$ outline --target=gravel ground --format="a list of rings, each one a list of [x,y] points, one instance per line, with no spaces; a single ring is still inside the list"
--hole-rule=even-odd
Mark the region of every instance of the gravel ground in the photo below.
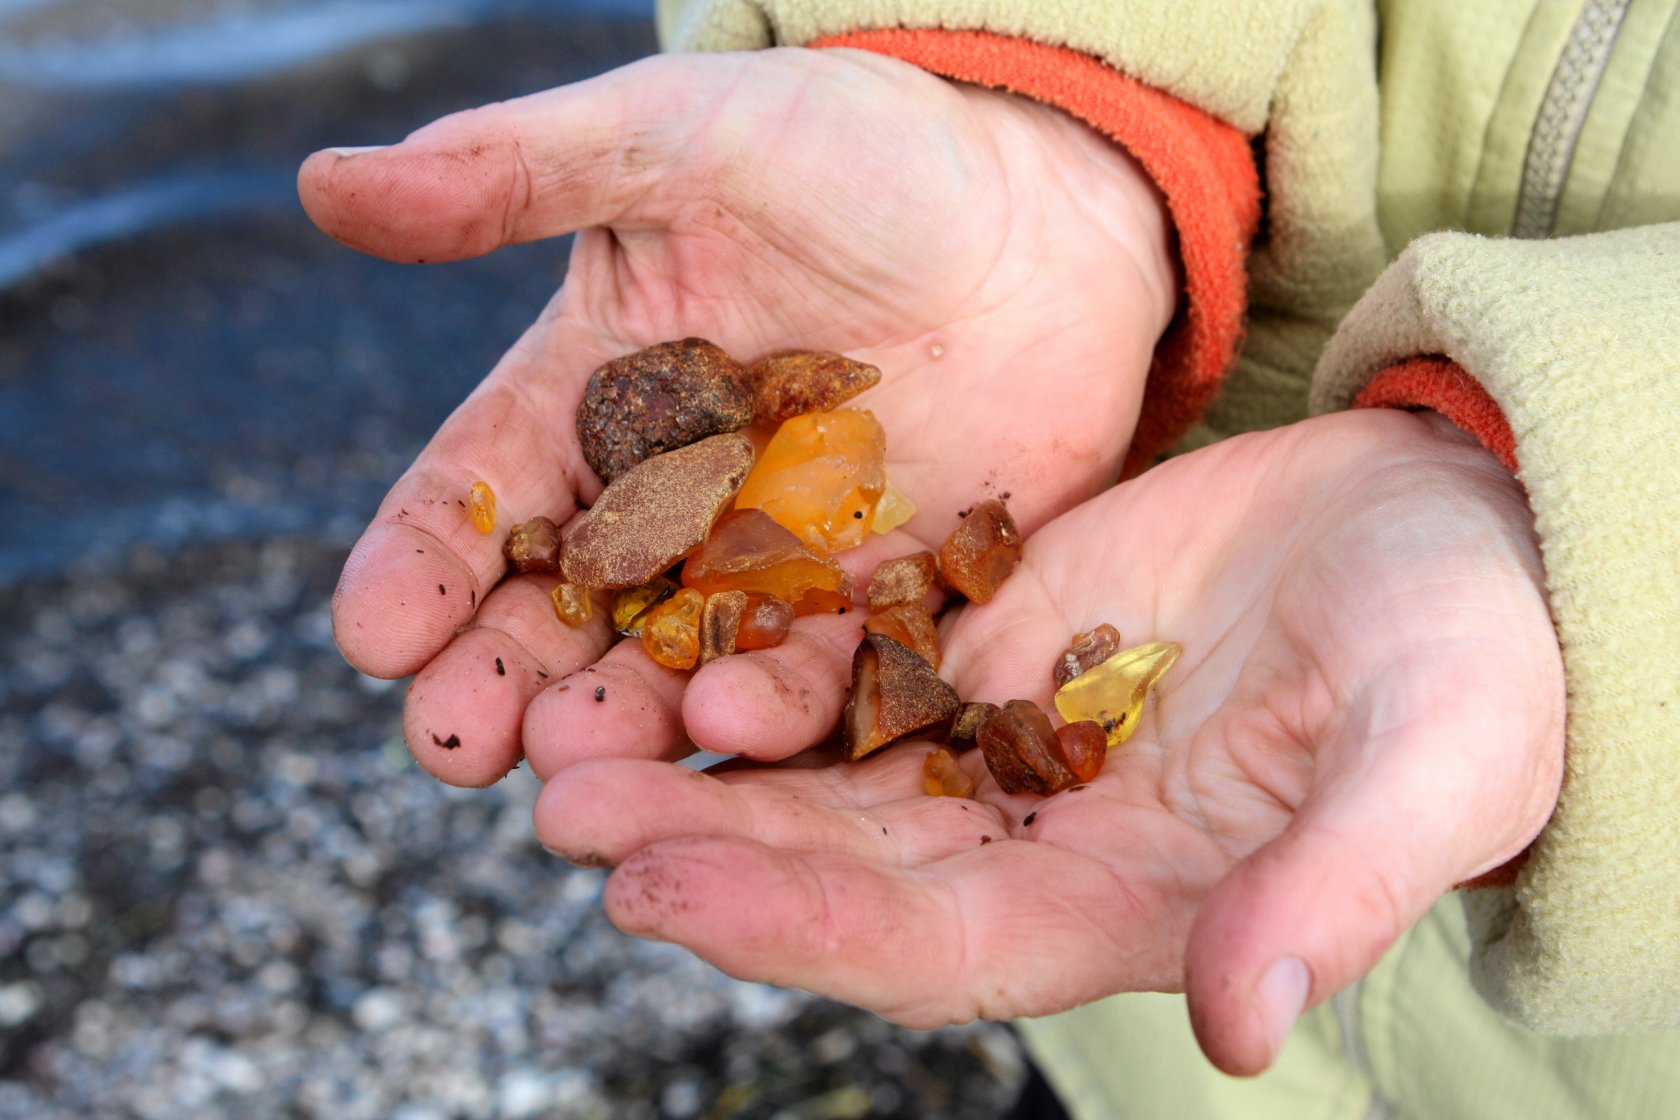
[[[543,853],[528,827],[535,782],[522,769],[492,790],[451,790],[419,772],[396,737],[401,685],[360,677],[335,654],[326,607],[343,542],[282,539],[136,552],[123,563],[0,592],[0,1118],[332,1117],[336,1120],[442,1120],[449,1117],[682,1118],[984,1117],[997,1115],[1021,1079],[1021,1054],[1012,1032],[995,1024],[920,1034],[808,995],[733,981],[674,947],[638,942],[613,930],[598,905],[603,873],[570,868]]]

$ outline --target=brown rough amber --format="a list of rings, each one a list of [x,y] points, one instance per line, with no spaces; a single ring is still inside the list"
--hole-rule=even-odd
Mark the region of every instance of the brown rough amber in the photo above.
[[[792,604],[797,615],[838,611],[852,604],[852,590],[849,578],[833,560],[815,553],[759,509],[737,509],[720,518],[705,541],[683,566],[682,583],[709,595],[732,589],[773,595]]]
[[[792,604],[773,595],[749,591],[746,606],[736,633],[736,649],[742,651],[767,649],[783,644],[790,630],[795,614]]]
[[[700,628],[705,598],[699,591],[684,589],[650,610],[644,618],[641,639],[644,648],[654,661],[668,668],[683,670],[695,667],[700,653]]]
[[[856,761],[896,741],[918,733],[938,735],[945,731],[961,704],[954,689],[940,678],[925,659],[888,637],[867,633],[853,655],[851,692],[841,720],[849,758]]]
[[[938,574],[937,558],[930,550],[885,561],[878,565],[869,582],[866,594],[867,602],[872,611],[904,603],[920,602],[936,581]]]
[[[719,657],[736,653],[736,641],[742,617],[746,609],[748,598],[746,591],[730,590],[705,597],[699,633],[699,663],[703,665]]]
[[[514,527],[503,545],[504,558],[513,570],[520,573],[549,572],[560,570],[561,535],[558,526],[546,516],[536,516]]]
[[[470,490],[469,507],[472,521],[476,529],[484,535],[493,531],[496,523],[496,500],[494,492],[487,482],[480,480],[472,483]]]
[[[1099,723],[1087,720],[1064,725],[1056,730],[1056,736],[1066,765],[1080,781],[1090,781],[1099,773],[1107,758],[1108,748],[1105,731]]]
[[[784,423],[769,442],[736,497],[736,509],[760,508],[809,546],[830,553],[856,547],[867,537],[884,487],[885,435],[878,421],[867,410],[840,410],[800,415]]]
[[[1107,660],[1121,649],[1121,636],[1117,629],[1108,623],[1102,623],[1090,631],[1076,633],[1067,649],[1058,658],[1053,668],[1053,678],[1058,688]]]
[[[743,379],[743,369],[720,348],[703,339],[691,338],[656,345],[606,363],[590,376],[577,412],[577,427],[582,453],[592,469],[609,484],[644,459],[715,435],[736,431],[750,423],[753,412],[752,394]]]
[[[933,668],[938,669],[941,661],[937,626],[928,608],[918,602],[899,604],[873,614],[864,622],[865,632],[882,634],[893,639],[926,659]]]
[[[954,754],[945,747],[926,752],[923,769],[923,788],[929,796],[973,797],[976,787],[975,783],[959,765]]]
[[[640,636],[643,619],[653,607],[671,597],[677,589],[677,583],[660,575],[646,584],[617,591],[612,601],[611,616],[614,628],[618,633],[628,636]]]
[[[745,379],[752,389],[755,403],[754,423],[766,427],[774,427],[799,414],[831,410],[879,382],[881,374],[877,367],[836,353],[819,351],[787,350],[765,355],[746,369]]]
[[[984,702],[965,702],[960,708],[954,719],[948,739],[952,748],[959,751],[970,749],[977,745],[977,735],[980,725],[994,712],[999,710],[997,705]]]
[[[988,768],[1004,792],[1046,794],[1077,784],[1079,777],[1066,765],[1059,742],[1047,715],[1030,700],[1019,699],[1010,701],[981,724],[977,738]]]
[[[551,596],[556,616],[568,626],[575,628],[583,626],[593,617],[593,604],[588,590],[574,583],[564,582],[552,589]]]
[[[946,585],[976,603],[990,602],[998,586],[1019,566],[1022,555],[1022,540],[1018,529],[1002,501],[991,499],[976,505],[940,547],[938,558],[939,572]]]

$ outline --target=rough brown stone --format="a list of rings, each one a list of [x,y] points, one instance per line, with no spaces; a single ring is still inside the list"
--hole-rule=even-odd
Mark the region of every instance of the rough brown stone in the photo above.
[[[931,665],[920,655],[884,635],[867,633],[853,655],[851,696],[845,708],[842,723],[849,759],[856,761],[896,741],[919,733],[942,736],[961,704],[956,691],[936,674]]]
[[[577,429],[583,455],[593,470],[609,483],[653,455],[683,447],[710,436],[737,431],[753,420],[753,397],[740,366],[721,349],[704,339],[691,338],[658,344],[608,362],[591,374],[577,412]]]

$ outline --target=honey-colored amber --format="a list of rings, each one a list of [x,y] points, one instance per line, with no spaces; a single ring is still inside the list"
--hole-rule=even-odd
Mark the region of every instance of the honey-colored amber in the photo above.
[[[625,589],[616,593],[612,602],[611,613],[613,627],[618,633],[628,636],[639,636],[642,630],[642,620],[652,607],[669,598],[677,590],[677,585],[671,580],[661,576],[645,584]]]
[[[976,789],[975,783],[959,765],[955,756],[949,749],[939,748],[927,752],[924,759],[923,774],[923,786],[926,793],[931,796],[971,797]]]
[[[1086,720],[1068,724],[1056,730],[1056,734],[1066,765],[1080,781],[1090,781],[1099,773],[1106,759],[1108,748],[1103,727],[1095,721]]]
[[[938,630],[930,611],[920,602],[898,604],[872,614],[864,623],[865,632],[882,634],[893,639],[921,656],[936,669],[940,668],[941,656],[938,641]]]
[[[980,726],[976,737],[988,769],[1004,793],[1050,794],[1076,784],[1079,778],[1067,765],[1057,736],[1047,715],[1030,700],[1015,698],[988,715]]]
[[[704,543],[684,564],[681,582],[708,595],[731,589],[773,595],[792,604],[797,615],[833,612],[849,607],[853,599],[850,579],[833,560],[815,553],[762,509],[736,509],[721,517]]]
[[[1123,743],[1134,732],[1149,692],[1182,653],[1182,647],[1175,642],[1158,641],[1124,650],[1068,682],[1055,693],[1055,705],[1066,721],[1094,720],[1104,729],[1110,748]]]
[[[487,534],[493,531],[496,523],[496,499],[493,491],[487,482],[480,480],[472,484],[470,492],[470,512],[474,526],[480,533]]]
[[[643,617],[641,640],[645,650],[656,663],[672,669],[691,669],[697,663],[700,651],[700,625],[705,599],[700,592],[685,588],[651,609]]]
[[[938,552],[939,573],[946,585],[976,603],[989,603],[999,585],[1016,569],[1022,558],[1022,539],[1018,528],[1001,500],[991,499],[977,504],[943,543]]]
[[[795,613],[792,604],[773,595],[750,591],[735,634],[735,649],[743,651],[766,649],[780,645],[787,638]]]
[[[552,589],[551,596],[556,616],[568,626],[575,628],[583,626],[593,617],[593,605],[588,589],[576,584],[564,582]]]
[[[868,536],[885,486],[885,434],[880,424],[868,410],[845,409],[799,415],[783,423],[760,455],[736,498],[736,510],[759,508],[809,546],[830,553],[856,547]]]
[[[904,493],[888,478],[880,499],[877,504],[871,530],[874,534],[884,534],[908,522],[917,513],[917,508]]]

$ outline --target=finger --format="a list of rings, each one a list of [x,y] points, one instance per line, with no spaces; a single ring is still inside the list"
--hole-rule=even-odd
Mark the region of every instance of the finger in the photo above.
[[[391,146],[367,150],[327,150],[311,154],[299,170],[298,191],[307,214],[323,231],[351,247],[392,260],[418,263],[471,258],[507,245],[612,223],[658,185],[695,131],[690,117],[705,108],[728,67],[719,61],[667,56],[635,63],[581,83],[444,117]]]
[[[910,1027],[929,1028],[981,1018],[1007,1018],[1064,1009],[1114,989],[1123,976],[1149,987],[1171,979],[1172,971],[1149,932],[1153,903],[1127,893],[1103,865],[1078,854],[1025,841],[999,840],[922,868],[897,867],[842,854],[786,852],[742,838],[694,838],[654,845],[633,855],[610,876],[603,901],[611,920],[631,934],[680,943],[732,976],[813,991],[862,1007]]]
[[[573,628],[558,620],[548,593],[558,576],[518,576],[498,586],[486,599],[472,627],[455,636],[446,648],[420,671],[405,697],[404,736],[417,761],[437,778],[455,785],[485,786],[503,777],[522,758],[521,727],[526,707],[547,685],[596,661],[615,638],[600,609],[583,628]]]

